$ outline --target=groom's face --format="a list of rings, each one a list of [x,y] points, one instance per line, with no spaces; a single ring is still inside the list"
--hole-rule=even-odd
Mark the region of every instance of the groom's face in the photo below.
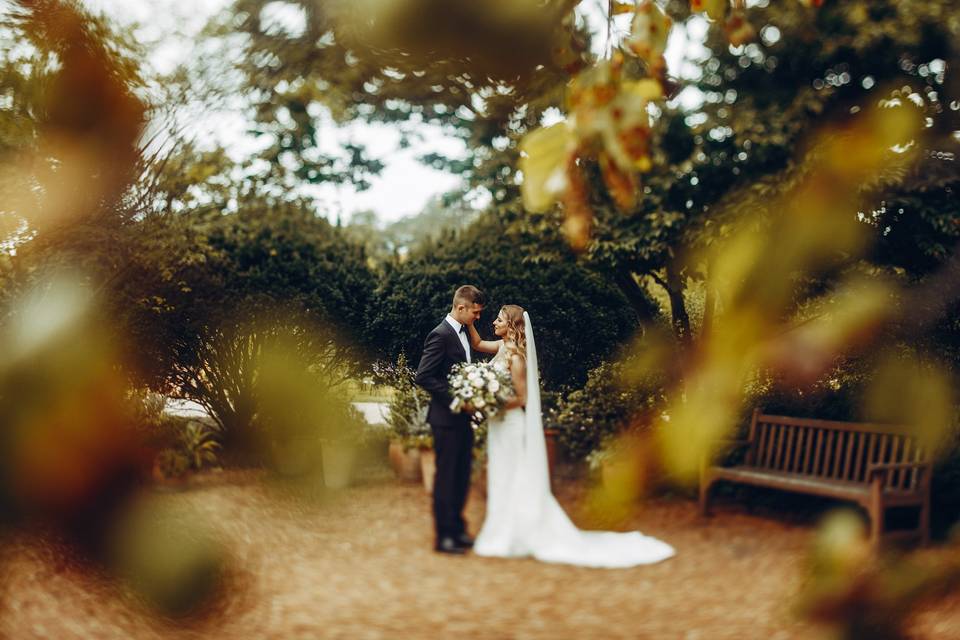
[[[478,304],[468,303],[466,304],[458,304],[454,310],[454,318],[463,325],[471,325],[479,319],[484,306]]]

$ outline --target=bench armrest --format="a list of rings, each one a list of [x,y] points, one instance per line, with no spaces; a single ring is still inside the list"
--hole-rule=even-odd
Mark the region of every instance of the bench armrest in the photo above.
[[[869,474],[880,471],[893,471],[900,470],[923,469],[931,466],[926,462],[903,462],[901,463],[869,463],[867,467],[867,473]]]
[[[866,478],[868,482],[873,481],[876,477],[880,476],[887,477],[891,472],[898,471],[905,471],[916,470],[922,472],[928,472],[932,465],[927,462],[904,462],[900,463],[872,463],[868,464],[866,472]]]

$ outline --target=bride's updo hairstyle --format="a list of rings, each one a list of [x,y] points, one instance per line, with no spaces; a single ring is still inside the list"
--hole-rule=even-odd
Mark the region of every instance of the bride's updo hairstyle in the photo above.
[[[503,306],[501,310],[505,318],[507,326],[507,340],[513,343],[513,346],[507,346],[508,350],[518,355],[525,360],[526,356],[526,339],[525,332],[524,309],[517,305],[508,304]]]

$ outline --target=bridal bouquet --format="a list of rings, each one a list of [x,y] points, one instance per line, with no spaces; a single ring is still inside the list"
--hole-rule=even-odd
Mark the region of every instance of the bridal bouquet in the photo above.
[[[451,395],[453,399],[449,408],[456,413],[462,411],[465,404],[471,404],[475,410],[487,419],[497,414],[512,394],[512,382],[507,372],[492,366],[488,363],[461,363],[454,366],[449,377]]]

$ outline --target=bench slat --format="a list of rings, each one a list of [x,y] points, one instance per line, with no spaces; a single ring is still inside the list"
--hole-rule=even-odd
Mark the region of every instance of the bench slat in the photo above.
[[[865,471],[871,462],[872,463],[876,461],[876,449],[879,439],[877,434],[873,433],[869,435],[869,443],[868,452],[866,460]],[[866,474],[864,478],[866,481]]]
[[[918,440],[914,439],[914,451],[911,462],[919,462],[925,459],[925,454]],[[919,476],[919,470],[914,469],[910,474],[910,488],[915,491],[919,488],[920,477]]]
[[[821,455],[823,447],[824,431],[823,429],[817,429],[816,437],[816,441],[814,449],[814,457],[813,466],[811,469],[811,475],[819,475],[819,467]]]
[[[900,475],[899,484],[898,486],[900,490],[906,490],[912,488],[910,479],[913,472],[912,471],[903,471]],[[910,462],[911,452],[914,442],[914,438],[906,438],[904,441],[904,448],[902,456],[903,462]]]
[[[808,430],[804,427],[797,427],[796,441],[794,444],[793,454],[791,464],[791,471],[798,473],[803,473],[801,465],[804,448],[804,442],[806,438],[806,432]]]
[[[854,468],[852,476],[852,479],[858,482],[862,482],[865,471],[864,459],[865,443],[868,438],[868,434],[860,432],[859,436]]]
[[[739,467],[723,467],[712,470],[715,478],[743,483],[816,494],[824,496],[856,500],[862,502],[869,499],[869,489],[867,485],[852,483],[843,483],[827,479],[777,472],[766,469],[754,469]]]
[[[811,471],[810,463],[811,459],[811,454],[813,447],[813,442],[816,430],[811,427],[806,427],[807,435],[802,472],[808,475]]]
[[[783,465],[784,455],[788,446],[787,444],[791,429],[791,427],[781,427],[780,431],[781,431],[774,458],[773,468],[777,470],[783,470]]]
[[[758,442],[756,449],[756,453],[753,458],[753,464],[756,466],[762,466],[762,462],[764,458],[767,444],[769,437],[769,426],[765,423],[761,423],[757,426],[759,431]]]
[[[860,434],[856,432],[852,431],[848,433],[848,439],[845,457],[840,477],[845,480],[852,481],[852,466],[851,468],[852,455],[855,448],[855,443],[859,438]]]
[[[761,466],[764,467],[769,468],[771,464],[775,441],[777,436],[777,427],[774,425],[768,425],[768,429],[769,433],[765,451]]]
[[[900,453],[900,448],[903,438],[898,436],[894,436],[893,439],[891,456],[890,461],[894,463],[900,462],[898,456]],[[895,470],[888,476],[888,484],[891,489],[895,489],[899,486],[900,476],[906,471],[899,470]]]
[[[841,432],[836,432],[836,442],[834,447],[832,447],[833,457],[828,478],[840,478],[840,464],[843,458],[843,450],[845,445],[845,441],[849,433]]]
[[[823,469],[819,475],[830,477],[830,465],[834,455],[834,441],[836,440],[837,432],[833,430],[828,430],[826,438],[823,453],[824,454]]]
[[[880,438],[880,444],[878,452],[878,456],[876,462],[881,463],[889,462],[888,458],[889,452],[889,441],[890,439],[889,434],[882,434]],[[885,482],[889,483],[889,473]],[[887,489],[886,483],[882,489]]]

